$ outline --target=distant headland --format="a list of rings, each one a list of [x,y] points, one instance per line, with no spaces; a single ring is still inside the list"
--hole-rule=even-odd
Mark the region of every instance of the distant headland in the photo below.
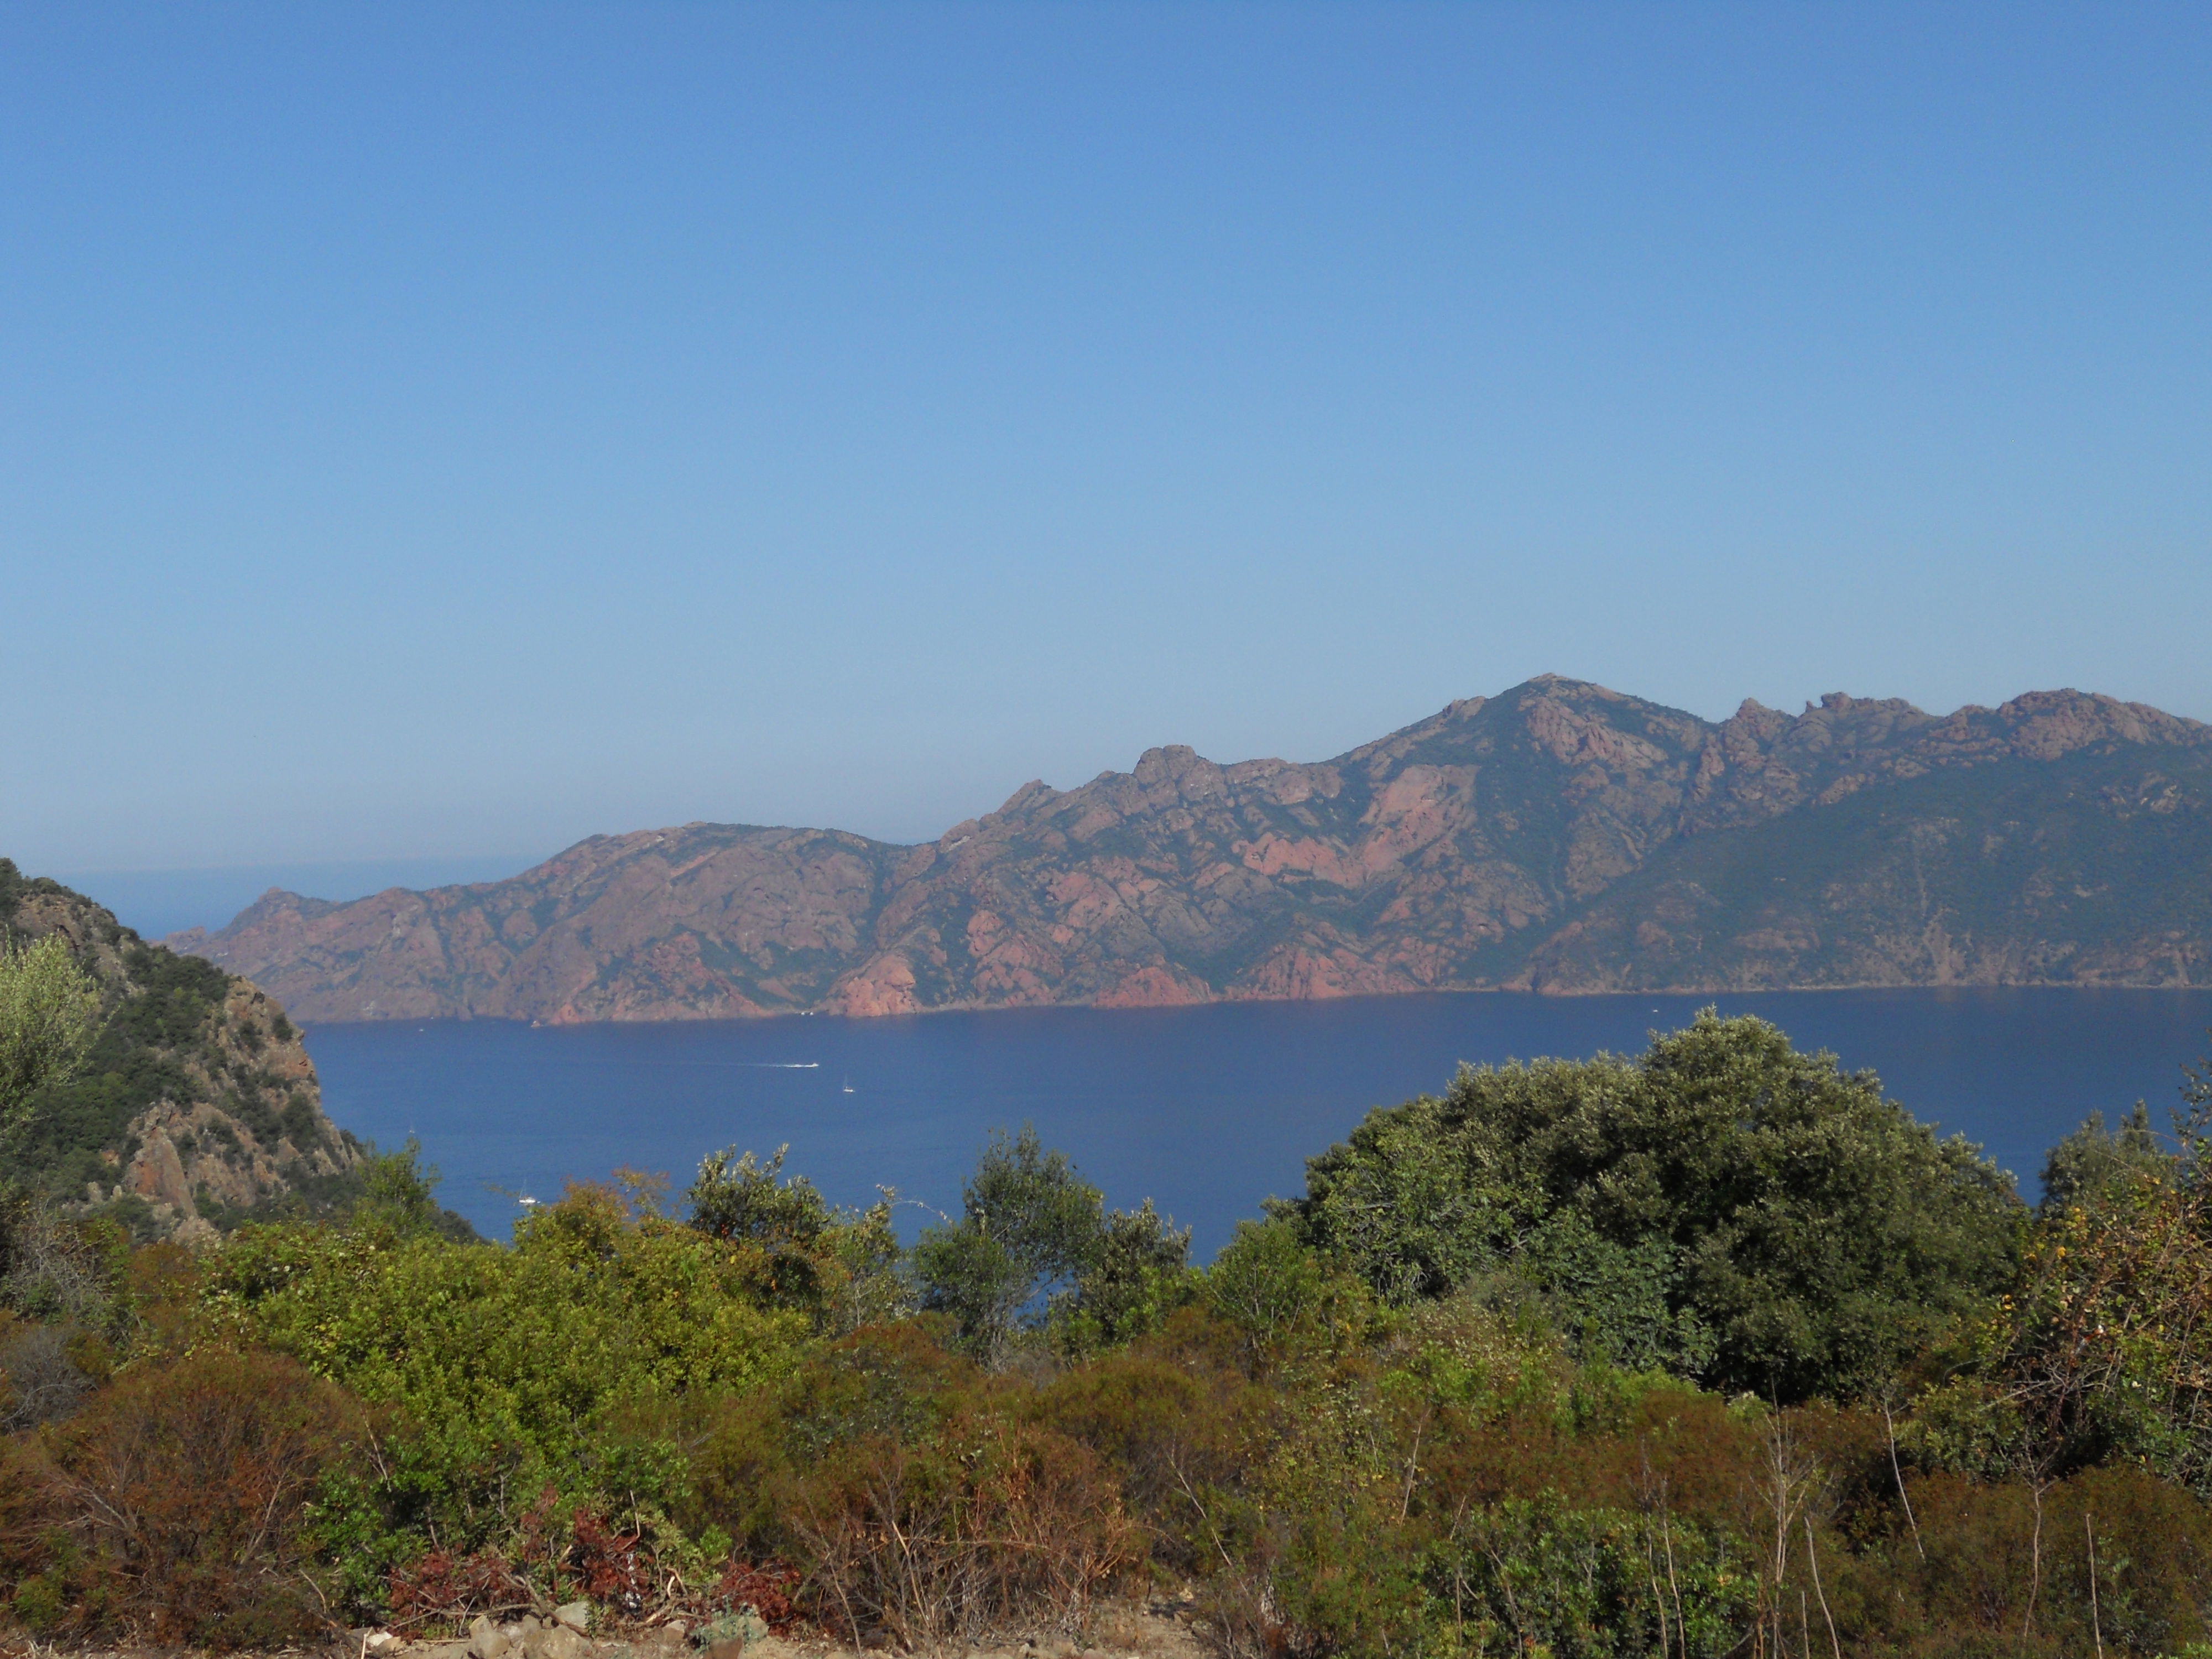
[[[273,890],[218,933],[193,929],[167,942],[254,980],[307,1021],[468,1017],[568,1022],[726,1018],[805,1011],[861,1015],[1070,1003],[1127,1006],[1480,988],[1580,993],[1986,984],[2202,985],[2212,973],[2212,726],[2103,696],[2054,690],[1943,714],[1836,693],[1793,716],[1749,702],[1720,724],[1589,684],[1546,675],[1492,698],[1474,698],[1329,761],[1213,763],[1172,746],[1066,793],[1032,781],[994,811],[910,848],[831,830],[701,823],[589,839],[512,879],[418,892],[398,888],[343,905]]]

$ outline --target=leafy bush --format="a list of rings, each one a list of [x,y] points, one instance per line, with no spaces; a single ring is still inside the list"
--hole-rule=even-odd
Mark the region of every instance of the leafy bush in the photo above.
[[[910,1295],[900,1271],[902,1252],[890,1221],[891,1194],[861,1212],[831,1206],[805,1176],[780,1179],[787,1148],[763,1163],[750,1151],[734,1159],[728,1150],[705,1158],[685,1196],[692,1226],[716,1239],[759,1253],[770,1296],[781,1305],[807,1309],[840,1333],[896,1317],[910,1310]]]
[[[2135,1138],[2137,1124],[2109,1139],[2093,1123],[2052,1156],[2081,1176],[2061,1188],[2062,1200],[2047,1203],[2025,1250],[2015,1288],[1978,1331],[1973,1370],[1931,1397],[1923,1437],[1946,1462],[1979,1472],[2023,1474],[2039,1480],[2118,1456],[2138,1461],[2203,1495],[2212,1495],[2212,1146],[2199,1119],[2184,1119],[2179,1154],[2160,1154]]]
[[[510,1249],[367,1227],[345,1233],[311,1228],[250,1229],[210,1261],[204,1302],[213,1325],[292,1356],[391,1415],[381,1471],[352,1500],[402,1529],[428,1528],[454,1547],[495,1542],[511,1531],[522,1503],[550,1485],[568,1504],[615,1501],[665,1509],[683,1491],[682,1456],[665,1437],[629,1431],[641,1406],[755,1387],[788,1370],[810,1326],[805,1313],[769,1305],[763,1252],[656,1218],[635,1218],[611,1189],[573,1187],[563,1199],[525,1219]],[[364,1517],[363,1549],[380,1549]]]
[[[23,946],[7,942],[0,935],[0,1149],[17,1139],[27,1119],[32,1103],[42,1090],[70,1081],[83,1066],[99,1031],[100,994],[93,978],[79,967],[66,939],[56,933]]]
[[[1978,1311],[2010,1275],[2024,1214],[2004,1176],[1960,1139],[1942,1142],[1883,1096],[1871,1074],[1840,1073],[1832,1054],[1799,1054],[1778,1030],[1753,1018],[1721,1019],[1707,1010],[1687,1030],[1655,1037],[1644,1056],[1464,1069],[1446,1095],[1372,1112],[1348,1141],[1310,1162],[1306,1197],[1287,1208],[1310,1243],[1349,1264],[1385,1297],[1402,1303],[1485,1279],[1517,1278],[1549,1305],[1555,1321],[1589,1357],[1665,1365],[1720,1388],[1781,1398],[1851,1397],[1877,1386],[1954,1320]]]
[[[441,1179],[437,1168],[422,1162],[420,1141],[411,1135],[398,1149],[385,1154],[368,1145],[350,1182],[355,1190],[337,1204],[355,1228],[382,1229],[399,1237],[435,1236],[462,1243],[478,1242],[474,1228],[465,1218],[436,1204],[435,1193]]]
[[[1135,1212],[1106,1212],[1075,1278],[1074,1294],[1053,1309],[1053,1326],[1062,1350],[1079,1354],[1127,1343],[1158,1328],[1169,1314],[1190,1302],[1197,1291],[1188,1264],[1189,1230],[1177,1230],[1146,1200]]]
[[[925,1230],[914,1250],[914,1267],[925,1307],[951,1316],[963,1345],[989,1362],[1001,1358],[1022,1313],[1042,1323],[1038,1298],[1069,1284],[1091,1260],[1103,1223],[1103,1194],[1082,1178],[1064,1154],[1043,1149],[1033,1129],[1026,1126],[1017,1139],[996,1133],[963,1188],[963,1216],[957,1223]]]
[[[2176,1157],[2161,1146],[2150,1125],[2147,1105],[2140,1100],[2116,1129],[2107,1129],[2101,1112],[2093,1112],[2078,1130],[2051,1149],[2041,1177],[2043,1194],[2038,1213],[2048,1217],[2075,1207],[2092,1208],[2116,1197],[2124,1202],[2142,1176],[2158,1177],[2172,1171]]]

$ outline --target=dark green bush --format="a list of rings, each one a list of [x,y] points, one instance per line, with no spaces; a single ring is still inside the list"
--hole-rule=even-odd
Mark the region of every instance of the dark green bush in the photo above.
[[[1004,1360],[1018,1331],[1054,1328],[1062,1347],[1080,1352],[1103,1342],[1124,1341],[1150,1328],[1194,1293],[1187,1269],[1188,1235],[1157,1213],[1148,1200],[1136,1212],[1106,1212],[1100,1189],[1082,1178],[1064,1154],[1045,1149],[1030,1127],[1016,1137],[995,1133],[963,1187],[961,1219],[925,1230],[913,1250],[912,1267],[924,1308],[947,1315],[964,1349],[994,1364]]]
[[[1799,1054],[1779,1030],[1753,1018],[1720,1019],[1708,1010],[1687,1030],[1655,1038],[1644,1056],[1463,1070],[1446,1095],[1371,1113],[1349,1141],[1310,1161],[1306,1197],[1287,1208],[1313,1246],[1348,1263],[1385,1297],[1401,1303],[1486,1279],[1518,1278],[1548,1304],[1554,1321],[1588,1357],[1666,1365],[1722,1389],[1780,1398],[1851,1397],[1878,1386],[1953,1321],[1977,1312],[2005,1286],[2025,1216],[2007,1178],[1962,1140],[1941,1141],[1883,1095],[1870,1073],[1844,1074],[1831,1054]]]

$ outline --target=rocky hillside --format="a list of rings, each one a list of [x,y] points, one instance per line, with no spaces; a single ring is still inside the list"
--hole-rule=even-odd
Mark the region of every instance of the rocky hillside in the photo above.
[[[34,1128],[11,1174],[43,1187],[73,1206],[112,1213],[141,1237],[205,1237],[251,1214],[318,1209],[346,1194],[362,1149],[323,1115],[315,1071],[283,1009],[250,981],[140,939],[100,906],[47,878],[24,878],[12,861],[0,858],[0,934],[15,943],[59,933],[103,990],[104,1026],[84,1073],[34,1101]]]
[[[1595,991],[1980,983],[2203,984],[2212,960],[2212,727],[2113,699],[2061,690],[1936,716],[1904,703],[1832,696],[1794,717],[1751,702],[1719,724],[1583,683],[1544,677],[1491,699],[1474,699],[1329,762],[1218,764],[1173,746],[1066,793],[1033,781],[994,812],[915,848],[832,831],[703,824],[589,840],[512,880],[330,903],[273,890],[222,932],[170,941],[270,987],[306,1019],[498,1016],[556,1021],[713,1018],[810,1009],[856,1014],[1061,1002],[1127,1006],[1472,988]]]

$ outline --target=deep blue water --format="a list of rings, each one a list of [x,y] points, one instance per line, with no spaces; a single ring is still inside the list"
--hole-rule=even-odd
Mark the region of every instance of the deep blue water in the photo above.
[[[2181,1065],[2212,1049],[2212,991],[1973,989],[1589,998],[1469,994],[1127,1011],[1052,1009],[855,1020],[823,1018],[536,1029],[500,1021],[313,1027],[307,1036],[335,1121],[388,1148],[414,1132],[446,1177],[441,1197],[491,1237],[507,1237],[521,1192],[550,1199],[566,1179],[603,1177],[617,1165],[670,1173],[679,1189],[702,1155],[717,1147],[791,1148],[788,1164],[840,1202],[867,1202],[879,1182],[939,1210],[957,1210],[960,1181],[991,1128],[1031,1122],[1123,1207],[1149,1197],[1194,1231],[1201,1261],[1267,1196],[1300,1190],[1304,1159],[1345,1135],[1369,1107],[1443,1087],[1458,1062],[1641,1049],[1650,1029],[1679,1026],[1705,1002],[1775,1020],[1802,1048],[1829,1048],[1850,1067],[1871,1067],[1916,1115],[1980,1142],[2033,1193],[2045,1150],[2094,1108],[2112,1115],[2148,1097],[2159,1123],[2176,1100]],[[902,1231],[928,1218],[924,1209],[902,1210]]]

